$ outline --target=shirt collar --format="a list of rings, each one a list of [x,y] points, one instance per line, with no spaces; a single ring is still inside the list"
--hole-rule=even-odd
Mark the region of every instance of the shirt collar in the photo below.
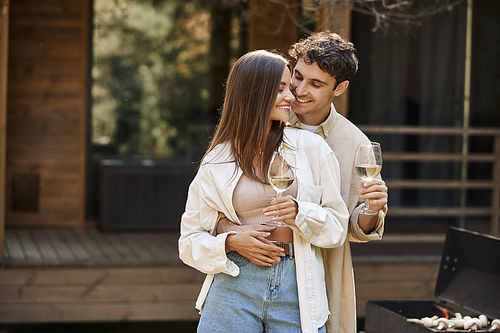
[[[319,125],[317,132],[317,134],[318,134],[324,138],[326,138],[332,130],[335,124],[338,114],[332,102],[329,115],[325,121]],[[296,127],[300,128],[301,126],[300,120],[298,118],[295,113],[291,112],[290,117],[290,123],[295,127]]]

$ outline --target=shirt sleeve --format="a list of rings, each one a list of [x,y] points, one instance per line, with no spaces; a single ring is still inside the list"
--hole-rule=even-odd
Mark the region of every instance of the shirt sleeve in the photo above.
[[[225,273],[236,277],[239,273],[239,267],[227,258],[225,250],[226,237],[234,232],[220,234],[215,236],[215,228],[216,224],[220,218],[221,214],[214,206],[209,199],[214,195],[218,196],[217,189],[208,172],[202,166],[189,188],[186,208],[181,218],[181,233],[178,244],[179,248],[179,257],[184,263],[206,274],[210,274]]]
[[[365,206],[364,202],[355,208],[352,213],[350,218],[349,229],[349,241],[356,242],[366,242],[374,240],[381,240],[384,232],[385,217],[388,209],[386,204],[379,212],[377,221],[376,226],[373,232],[369,234],[365,234],[361,228],[358,223],[359,211]]]

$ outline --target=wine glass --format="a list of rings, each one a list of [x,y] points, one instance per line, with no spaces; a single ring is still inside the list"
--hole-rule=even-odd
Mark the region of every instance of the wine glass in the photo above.
[[[278,151],[274,152],[269,166],[268,173],[268,179],[270,183],[273,188],[277,193],[277,197],[281,197],[281,194],[289,188],[293,184],[295,177],[294,172],[292,167],[295,166],[295,155],[291,152],[287,152],[283,149],[279,148]],[[265,223],[271,225],[283,226],[287,225],[279,221],[270,221]]]
[[[372,180],[378,176],[382,168],[382,154],[380,144],[376,142],[372,142],[367,144],[360,144],[358,147],[355,160],[355,168],[358,174],[364,181],[368,181]],[[379,214],[378,212],[372,211],[369,207],[369,201],[367,198],[365,201],[365,206],[360,212],[360,214],[371,215]]]

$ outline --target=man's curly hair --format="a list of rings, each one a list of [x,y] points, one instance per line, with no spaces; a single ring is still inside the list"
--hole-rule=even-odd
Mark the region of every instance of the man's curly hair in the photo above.
[[[342,37],[337,34],[325,31],[315,33],[308,37],[303,39],[291,46],[288,54],[296,60],[301,59],[308,64],[317,63],[320,69],[327,73],[332,77],[336,79],[336,86],[343,81],[350,81],[356,74],[358,67],[358,60],[355,54],[356,50],[353,43],[345,41]]]

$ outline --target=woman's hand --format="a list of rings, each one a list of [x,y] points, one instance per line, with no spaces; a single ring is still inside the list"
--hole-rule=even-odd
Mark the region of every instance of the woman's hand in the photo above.
[[[295,220],[295,218],[298,213],[298,204],[294,201],[290,195],[283,197],[276,197],[271,200],[271,205],[267,207],[263,210],[265,217],[272,217],[272,221],[283,221],[287,219],[291,219]]]
[[[280,262],[282,256],[285,256],[284,249],[275,245],[265,238],[271,234],[268,232],[263,232],[251,230],[252,231],[246,231],[228,235],[226,242],[226,252],[235,251],[248,259],[253,263],[260,266],[272,266]]]

